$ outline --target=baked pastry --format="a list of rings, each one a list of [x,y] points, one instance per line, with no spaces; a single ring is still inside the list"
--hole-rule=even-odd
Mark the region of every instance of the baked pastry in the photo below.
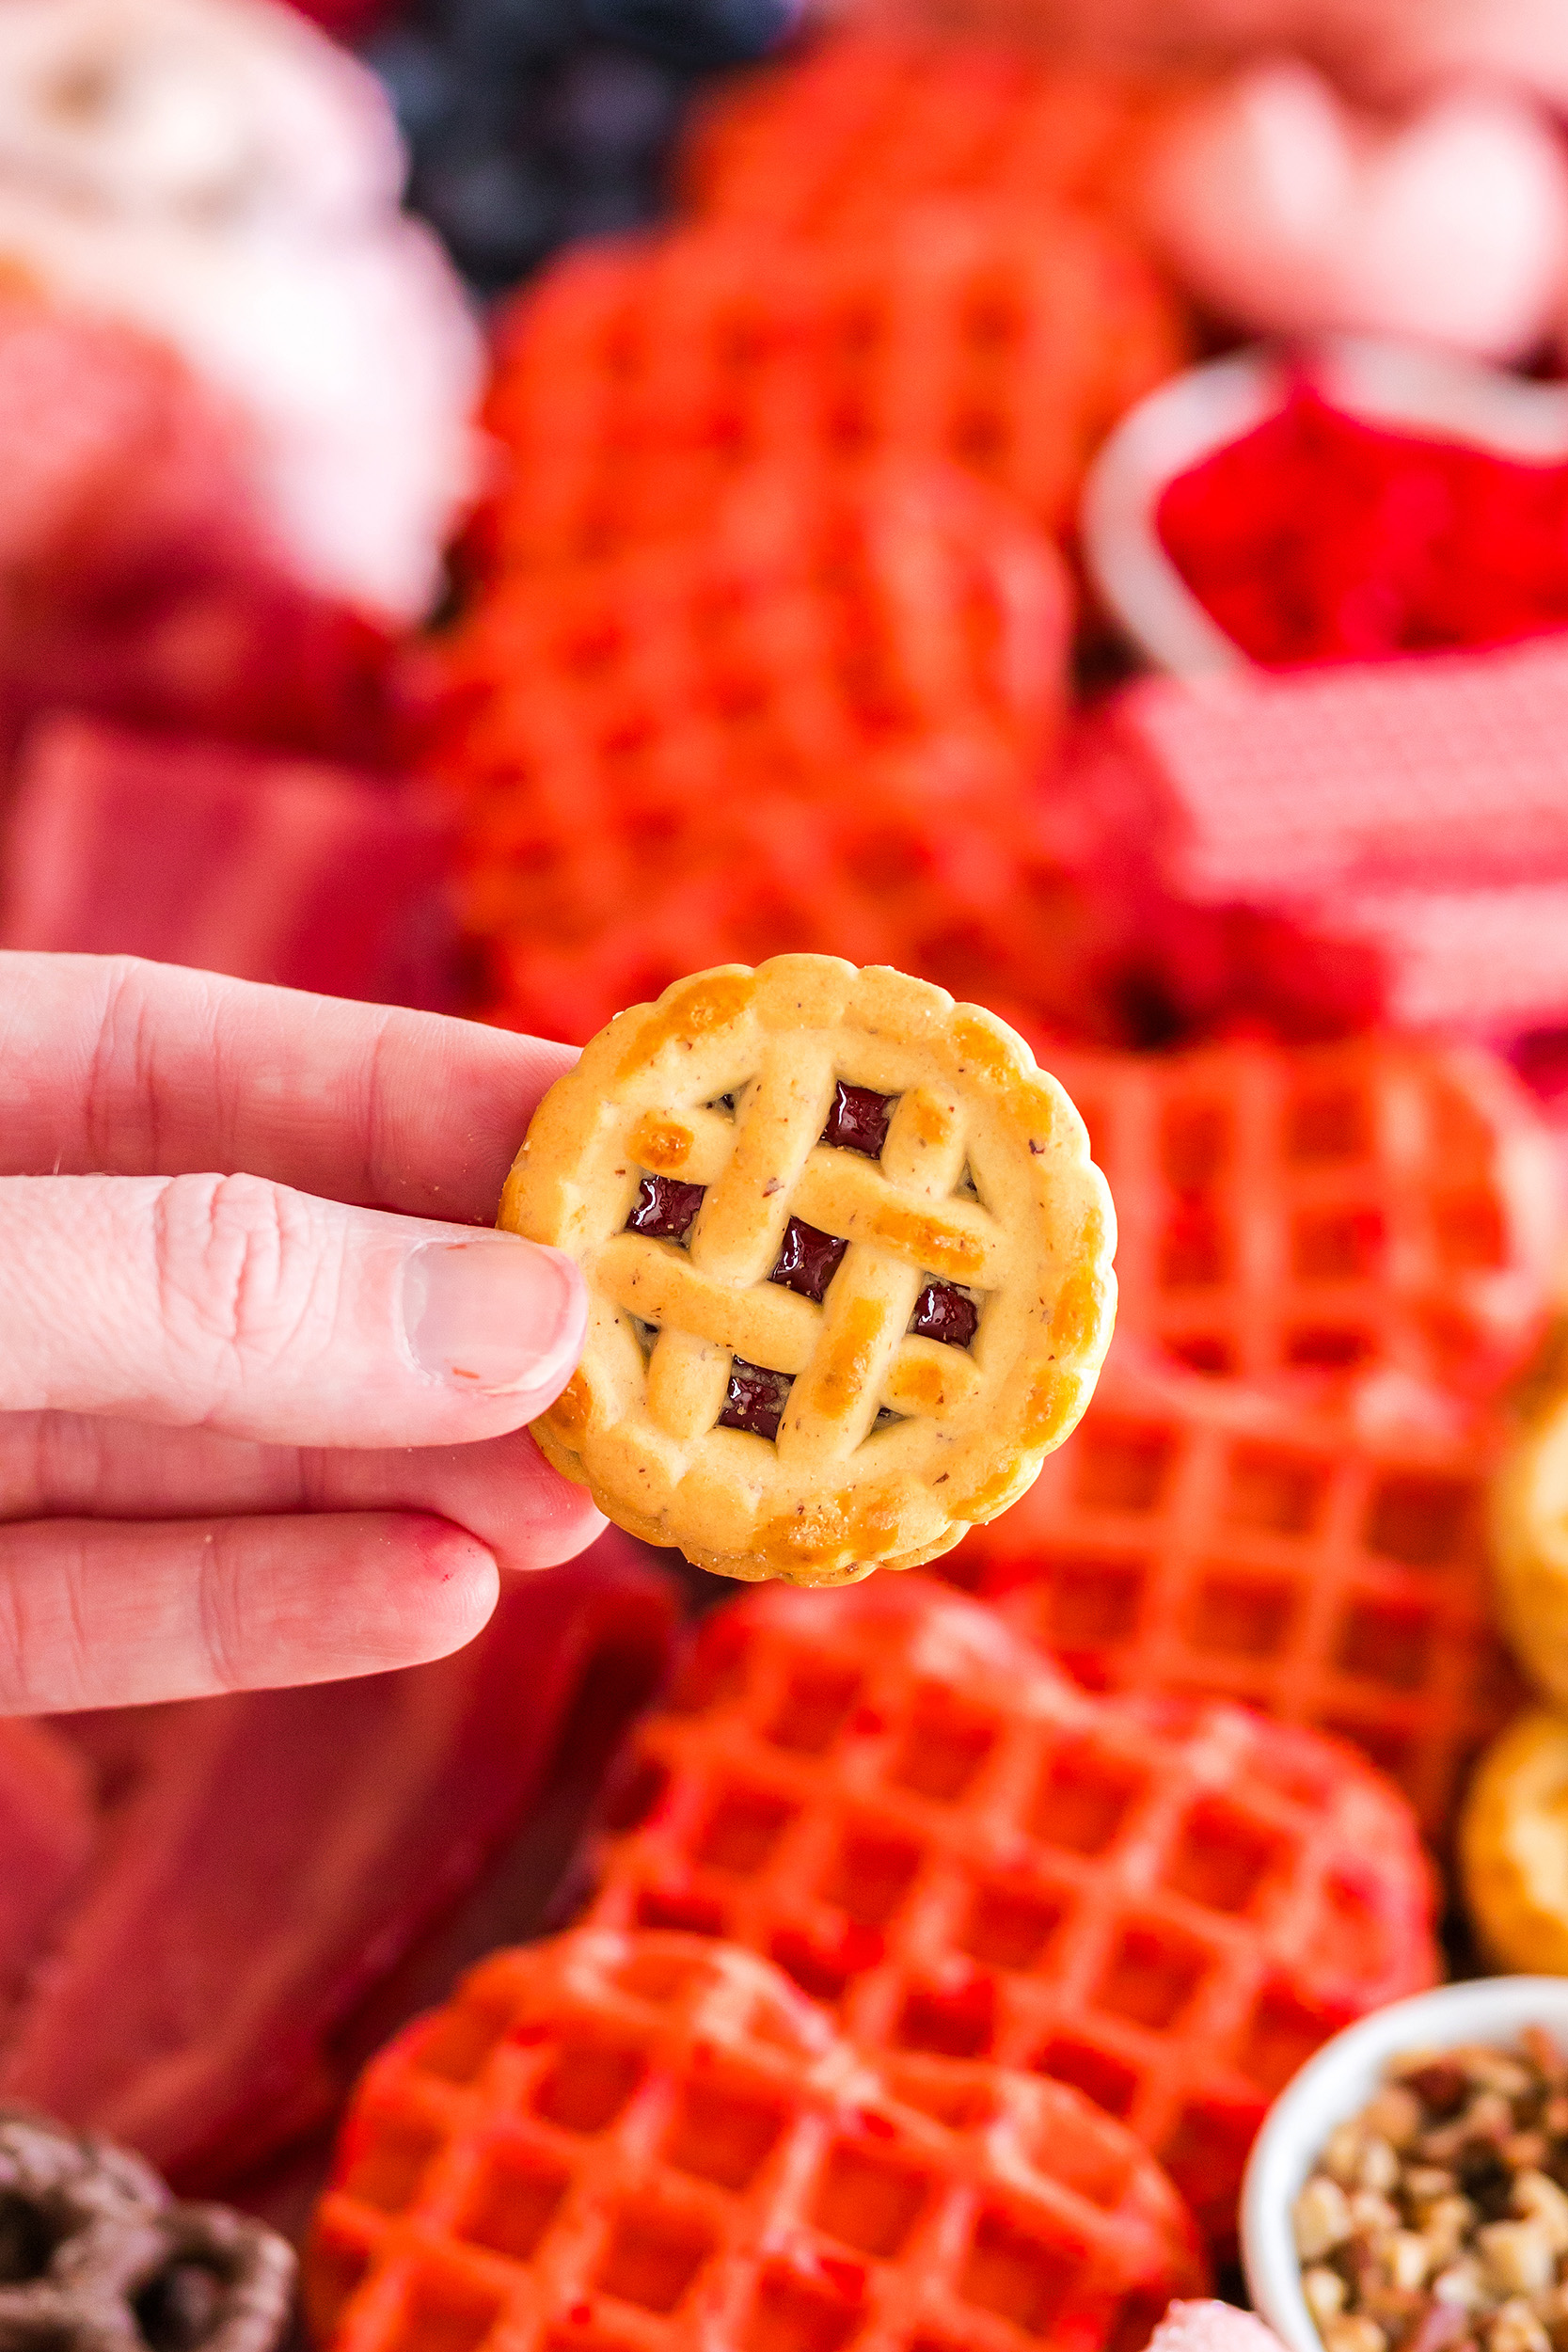
[[[1504,1461],[1494,1485],[1491,1515],[1497,1613],[1522,1669],[1542,1693],[1560,1708],[1568,1707],[1568,1395],[1560,1388],[1522,1432]]]
[[[534,1431],[544,1454],[628,1532],[729,1576],[832,1584],[932,1559],[1017,1498],[1083,1413],[1112,1331],[1115,1228],[1110,1198],[1073,1105],[1005,1024],[922,981],[818,955],[700,973],[613,1020],[541,1104],[504,1191],[500,1225],[569,1252],[583,1266],[592,1295],[588,1337],[578,1373]]]
[[[1460,1822],[1459,1850],[1464,1898],[1472,1926],[1484,1954],[1502,1969],[1526,1973],[1568,1974],[1568,1885],[1562,1867],[1562,1818],[1568,1781],[1568,1720],[1552,1708],[1539,1708],[1521,1714],[1488,1749],[1471,1783]]]

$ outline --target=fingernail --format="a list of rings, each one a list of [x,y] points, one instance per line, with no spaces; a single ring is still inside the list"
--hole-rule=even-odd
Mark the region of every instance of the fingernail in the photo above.
[[[421,1244],[406,1259],[404,1279],[404,1323],[410,1352],[420,1370],[455,1387],[488,1394],[562,1386],[580,1350],[586,1324],[586,1296],[577,1267],[564,1254],[509,1234],[482,1232],[466,1241]]]

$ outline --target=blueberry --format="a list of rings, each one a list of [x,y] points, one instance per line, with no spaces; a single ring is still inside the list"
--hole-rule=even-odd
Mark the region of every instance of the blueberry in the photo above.
[[[362,54],[364,61],[380,79],[392,104],[404,137],[414,146],[421,145],[439,132],[450,117],[456,99],[456,80],[450,61],[435,41],[414,31],[392,29],[367,45]]]
[[[466,70],[488,76],[503,75],[546,58],[568,46],[583,28],[578,0],[453,0],[446,16],[452,49]]]
[[[588,170],[594,177],[652,160],[674,130],[685,86],[656,61],[621,49],[595,47],[579,50],[566,60],[554,88],[548,111],[550,139],[569,168]]]
[[[766,55],[793,30],[800,14],[799,0],[584,0],[587,22],[594,31],[683,66],[708,67],[741,62]]]
[[[562,233],[568,237],[591,237],[623,232],[641,226],[657,216],[659,207],[655,191],[646,179],[627,177],[578,186],[565,196],[562,211]]]
[[[416,200],[449,245],[462,270],[486,292],[505,286],[537,264],[559,239],[562,230],[559,192],[532,160],[512,152],[483,151],[438,157],[421,167],[415,189]]]

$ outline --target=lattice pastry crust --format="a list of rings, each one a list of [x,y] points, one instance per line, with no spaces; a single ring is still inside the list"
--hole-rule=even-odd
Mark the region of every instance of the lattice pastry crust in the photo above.
[[[584,1268],[591,1293],[590,1330],[578,1372],[534,1433],[546,1455],[627,1531],[730,1576],[832,1584],[930,1560],[1017,1498],[1082,1415],[1111,1333],[1114,1213],[1076,1109],[1005,1024],[922,981],[816,955],[700,973],[612,1021],[542,1103],[503,1194],[500,1225],[569,1251]]]

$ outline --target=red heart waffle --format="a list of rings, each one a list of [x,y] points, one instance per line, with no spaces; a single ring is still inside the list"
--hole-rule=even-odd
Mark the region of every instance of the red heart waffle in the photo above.
[[[475,2352],[482,2340],[521,2352],[705,2352],[730,2345],[765,2352],[1023,2352],[1044,2335],[1066,2352],[1134,2352],[1169,2297],[1203,2276],[1190,2221],[1167,2182],[1132,2138],[1072,2093],[988,2069],[867,2059],[838,2039],[824,2014],[755,1955],[681,1935],[587,1931],[494,1957],[372,2064],[356,2097],[307,2255],[307,2310],[318,2341],[339,2352]]]
[[[1291,1049],[1242,1040],[1171,1057],[1052,1057],[1052,1066],[1081,1109],[1117,1207],[1121,1330],[1157,1343],[1192,1370],[1254,1378],[1298,1373],[1365,1377],[1384,1374],[1484,1396],[1518,1368],[1545,1326],[1556,1253],[1557,1183],[1548,1135],[1523,1088],[1504,1065],[1485,1053],[1379,1032],[1330,1046]]]
[[[1033,760],[1060,704],[1069,618],[1060,559],[1028,524],[955,471],[887,465],[856,474],[764,468],[731,496],[714,531],[616,560],[491,586],[454,642],[446,667],[450,707],[440,761],[467,803],[465,920],[487,956],[494,1009],[521,1027],[580,1040],[700,961],[765,961],[774,950],[810,948],[919,969],[956,990],[1101,1021],[1115,1035],[1101,933],[1048,837],[1032,788]]]
[[[1446,1839],[1468,1763],[1519,1704],[1520,1692],[1494,1627],[1485,1503],[1499,1433],[1472,1426],[1460,1435],[1363,1431],[1236,1382],[1212,1383],[1141,1368],[1126,1345],[1117,1345],[1072,1445],[1051,1462],[1022,1502],[954,1557],[953,1579],[999,1602],[1005,1614],[1092,1690],[1200,1692],[1248,1702],[1279,1720],[1348,1738],[1402,1785],[1430,1836]]]
[[[994,2062],[1072,2083],[1128,2123],[1187,2194],[1212,2235],[1229,2235],[1243,2157],[1270,2098],[1312,2049],[1356,2015],[1432,1981],[1431,1885],[1414,1821],[1399,1794],[1347,1748],[1222,1703],[1085,1696],[991,1613],[911,1574],[825,1594],[767,1590],[707,1619],[675,1697],[642,1724],[600,1865],[594,1917],[607,1926],[660,1925],[727,1937],[766,1954],[840,2012],[846,2033],[863,2046]]]
[[[697,211],[769,230],[837,236],[872,233],[913,202],[935,196],[987,194],[1050,210],[1063,202],[1130,211],[1153,125],[1170,101],[1170,86],[1063,66],[1025,52],[884,33],[849,32],[826,40],[799,62],[737,81],[700,106],[678,167],[683,192]]]
[[[705,223],[568,253],[519,299],[504,327],[485,421],[508,451],[512,471],[488,533],[504,563],[524,566],[593,556],[700,524],[736,470],[765,457],[951,461],[1006,491],[1051,532],[1068,523],[1089,455],[1115,420],[1181,360],[1181,337],[1169,301],[1137,255],[1095,223],[1066,211],[1046,223],[1030,208],[957,200],[903,215],[886,232],[856,242],[768,239],[750,227]]]

